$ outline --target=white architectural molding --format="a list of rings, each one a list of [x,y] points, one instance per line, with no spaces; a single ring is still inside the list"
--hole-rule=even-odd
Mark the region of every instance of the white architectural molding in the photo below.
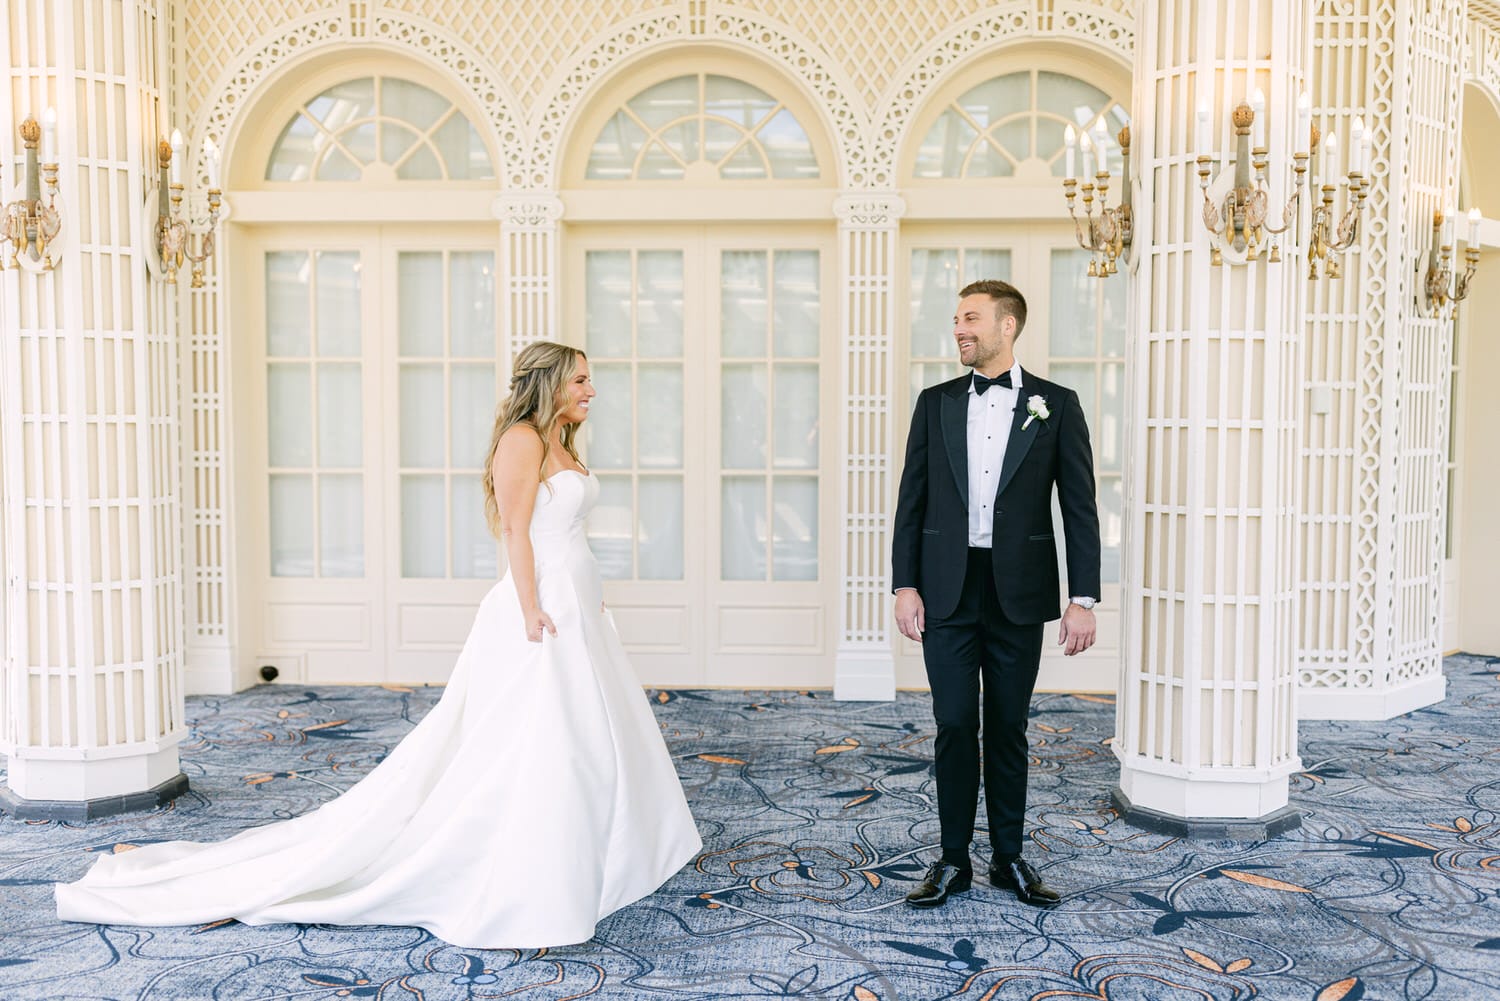
[[[55,272],[7,279],[7,325],[0,421],[6,430],[3,504],[7,526],[20,526],[28,545],[7,550],[4,586],[8,620],[28,623],[9,632],[0,685],[6,694],[0,718],[0,746],[8,755],[6,807],[23,816],[85,817],[153,804],[186,788],[176,751],[185,731],[182,684],[183,627],[176,337],[170,318],[177,302],[167,287],[149,280],[138,237],[143,227],[144,178],[154,175],[156,124],[142,113],[158,101],[165,0],[136,0],[102,5],[30,4],[27,37],[7,39],[0,24],[0,48],[15,56],[12,81],[23,107],[40,105],[47,93],[70,128],[59,131],[59,162],[87,168],[66,175],[90,186],[75,203],[95,206],[64,218],[76,236],[59,253]],[[13,132],[12,105],[0,109],[0,131]],[[81,85],[106,76],[117,82],[110,88]]]
[[[895,274],[900,219],[906,205],[895,192],[860,192],[840,196],[833,207],[839,221],[842,289],[840,309],[844,365],[840,375],[840,393],[847,418],[841,425],[841,454],[844,465],[840,496],[844,524],[840,544],[840,564],[843,584],[839,615],[840,636],[835,671],[835,699],[892,699],[896,690],[892,622],[888,604],[890,544],[889,521],[894,501],[892,404],[895,382],[893,351],[896,321]]]
[[[558,236],[564,209],[561,199],[554,192],[524,192],[497,196],[492,210],[501,223],[503,255],[499,270],[503,281],[502,328],[508,350],[501,355],[505,358],[535,341],[560,339],[559,306],[555,292],[558,269]]]

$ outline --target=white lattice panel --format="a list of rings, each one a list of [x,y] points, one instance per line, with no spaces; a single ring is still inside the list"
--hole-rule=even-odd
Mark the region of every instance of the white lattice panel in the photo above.
[[[102,5],[32,5],[12,23],[23,26],[19,37],[0,37],[0,48],[12,54],[19,107],[53,104],[70,127],[59,132],[65,222],[71,233],[53,272],[38,277],[6,275],[7,324],[4,407],[7,524],[23,533],[29,545],[6,552],[7,607],[29,628],[8,631],[3,742],[12,753],[10,785],[25,798],[81,798],[46,784],[64,773],[82,788],[98,761],[152,760],[176,771],[174,746],[183,731],[181,549],[177,425],[177,354],[172,302],[158,285],[147,285],[142,243],[144,178],[154,175],[157,123],[151,119],[166,71],[158,57],[165,47],[164,0],[135,0]],[[9,106],[0,127],[12,132]],[[110,794],[92,785],[87,795]]]

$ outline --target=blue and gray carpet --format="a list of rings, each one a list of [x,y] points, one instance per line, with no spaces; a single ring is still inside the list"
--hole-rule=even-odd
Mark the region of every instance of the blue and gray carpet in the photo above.
[[[1162,1001],[1259,998],[1312,1001],[1500,999],[1500,658],[1456,656],[1446,662],[1451,697],[1443,704],[1385,723],[1304,723],[1292,801],[1305,814],[1301,829],[1264,843],[1190,842],[1135,830],[1114,816],[1107,796],[1116,779],[1110,698],[1045,694],[1034,701],[1028,856],[1067,897],[1051,912],[1032,910],[984,884],[937,912],[913,912],[902,903],[935,843],[929,698],[903,693],[893,704],[836,704],[826,692],[663,691],[650,693],[704,837],[704,854],[651,897],[610,917],[587,945],[542,951],[458,950],[414,928],[215,925],[161,929],[61,924],[54,918],[51,883],[79,877],[96,854],[164,839],[208,840],[309,810],[355,782],[432,706],[438,689],[263,687],[234,697],[190,699],[191,737],[181,750],[193,791],[165,810],[81,824],[0,820],[0,999],[375,999],[766,998]]]

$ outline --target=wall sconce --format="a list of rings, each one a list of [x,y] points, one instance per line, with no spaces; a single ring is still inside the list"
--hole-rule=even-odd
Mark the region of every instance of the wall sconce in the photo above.
[[[1282,209],[1282,224],[1278,227],[1269,222],[1269,192],[1265,184],[1269,162],[1265,134],[1264,93],[1257,88],[1249,103],[1242,102],[1230,113],[1235,135],[1234,173],[1231,186],[1217,206],[1209,190],[1215,157],[1202,152],[1195,158],[1203,196],[1202,220],[1213,238],[1210,264],[1222,266],[1227,248],[1231,264],[1246,263],[1257,258],[1269,248],[1268,262],[1275,263],[1281,259],[1278,237],[1294,224],[1310,156],[1306,147],[1293,151],[1293,192]],[[1298,97],[1296,142],[1311,142],[1310,99],[1305,92]],[[1201,150],[1207,148],[1210,116],[1207,102],[1198,103],[1196,147]]]
[[[1429,262],[1424,284],[1428,308],[1441,317],[1446,307],[1454,307],[1467,297],[1471,281],[1477,270],[1480,255],[1479,232],[1481,216],[1479,208],[1471,208],[1468,214],[1469,227],[1465,259],[1465,269],[1461,275],[1455,276],[1452,269],[1453,252],[1455,244],[1455,224],[1456,210],[1450,209],[1446,215],[1441,211],[1434,212],[1432,243],[1429,253]],[[1449,309],[1446,316],[1451,318],[1453,309]]]
[[[157,194],[157,217],[154,234],[158,255],[158,269],[167,284],[176,284],[178,271],[185,260],[191,264],[191,288],[203,288],[203,266],[215,251],[214,232],[220,211],[222,195],[219,185],[218,150],[210,140],[204,139],[203,150],[209,176],[207,196],[209,214],[207,219],[192,220],[182,208],[185,187],[182,177],[182,162],[185,158],[185,142],[180,131],[174,129],[170,140],[158,143],[159,179]],[[168,202],[166,192],[170,192],[170,208]]]
[[[56,201],[58,166],[56,151],[56,113],[50,107],[43,113],[43,123],[39,126],[34,117],[27,116],[19,128],[25,151],[25,172],[22,178],[22,197],[7,204],[0,201],[0,269],[5,268],[7,257],[11,266],[35,272],[50,271],[55,267],[52,253],[61,229],[61,215]],[[44,203],[41,192],[43,182],[48,190]],[[40,168],[37,160],[39,143],[41,147]]]
[[[1075,235],[1080,247],[1092,253],[1087,275],[1102,278],[1117,273],[1116,261],[1123,257],[1127,260],[1133,232],[1129,166],[1131,136],[1128,126],[1122,128],[1117,136],[1122,160],[1121,203],[1115,209],[1106,206],[1110,181],[1105,124],[1101,115],[1094,127],[1095,138],[1091,141],[1088,130],[1078,133],[1071,124],[1065,129],[1066,157],[1065,196],[1069,213],[1075,224]],[[1075,155],[1081,147],[1083,158],[1084,178],[1081,189],[1087,232],[1076,214],[1075,201],[1079,186],[1075,176]],[[1090,182],[1091,157],[1097,155],[1097,168]],[[1096,189],[1099,212],[1096,218],[1094,205]]]
[[[1359,225],[1363,206],[1371,185],[1365,174],[1370,162],[1371,133],[1364,129],[1362,117],[1355,116],[1351,131],[1351,168],[1347,178],[1351,203],[1335,227],[1334,200],[1338,190],[1338,143],[1336,134],[1329,134],[1323,148],[1319,149],[1320,135],[1315,126],[1312,133],[1312,147],[1324,169],[1320,201],[1314,202],[1309,239],[1309,278],[1338,278],[1343,275],[1339,256],[1358,242],[1360,233]]]

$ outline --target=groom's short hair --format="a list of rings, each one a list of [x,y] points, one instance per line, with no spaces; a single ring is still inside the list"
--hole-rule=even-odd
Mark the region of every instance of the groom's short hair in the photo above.
[[[995,301],[998,318],[1008,314],[1016,320],[1016,335],[1019,336],[1025,325],[1027,314],[1027,306],[1023,295],[1012,285],[1004,281],[993,279],[985,279],[970,283],[959,292],[960,299],[976,294],[985,294]]]

